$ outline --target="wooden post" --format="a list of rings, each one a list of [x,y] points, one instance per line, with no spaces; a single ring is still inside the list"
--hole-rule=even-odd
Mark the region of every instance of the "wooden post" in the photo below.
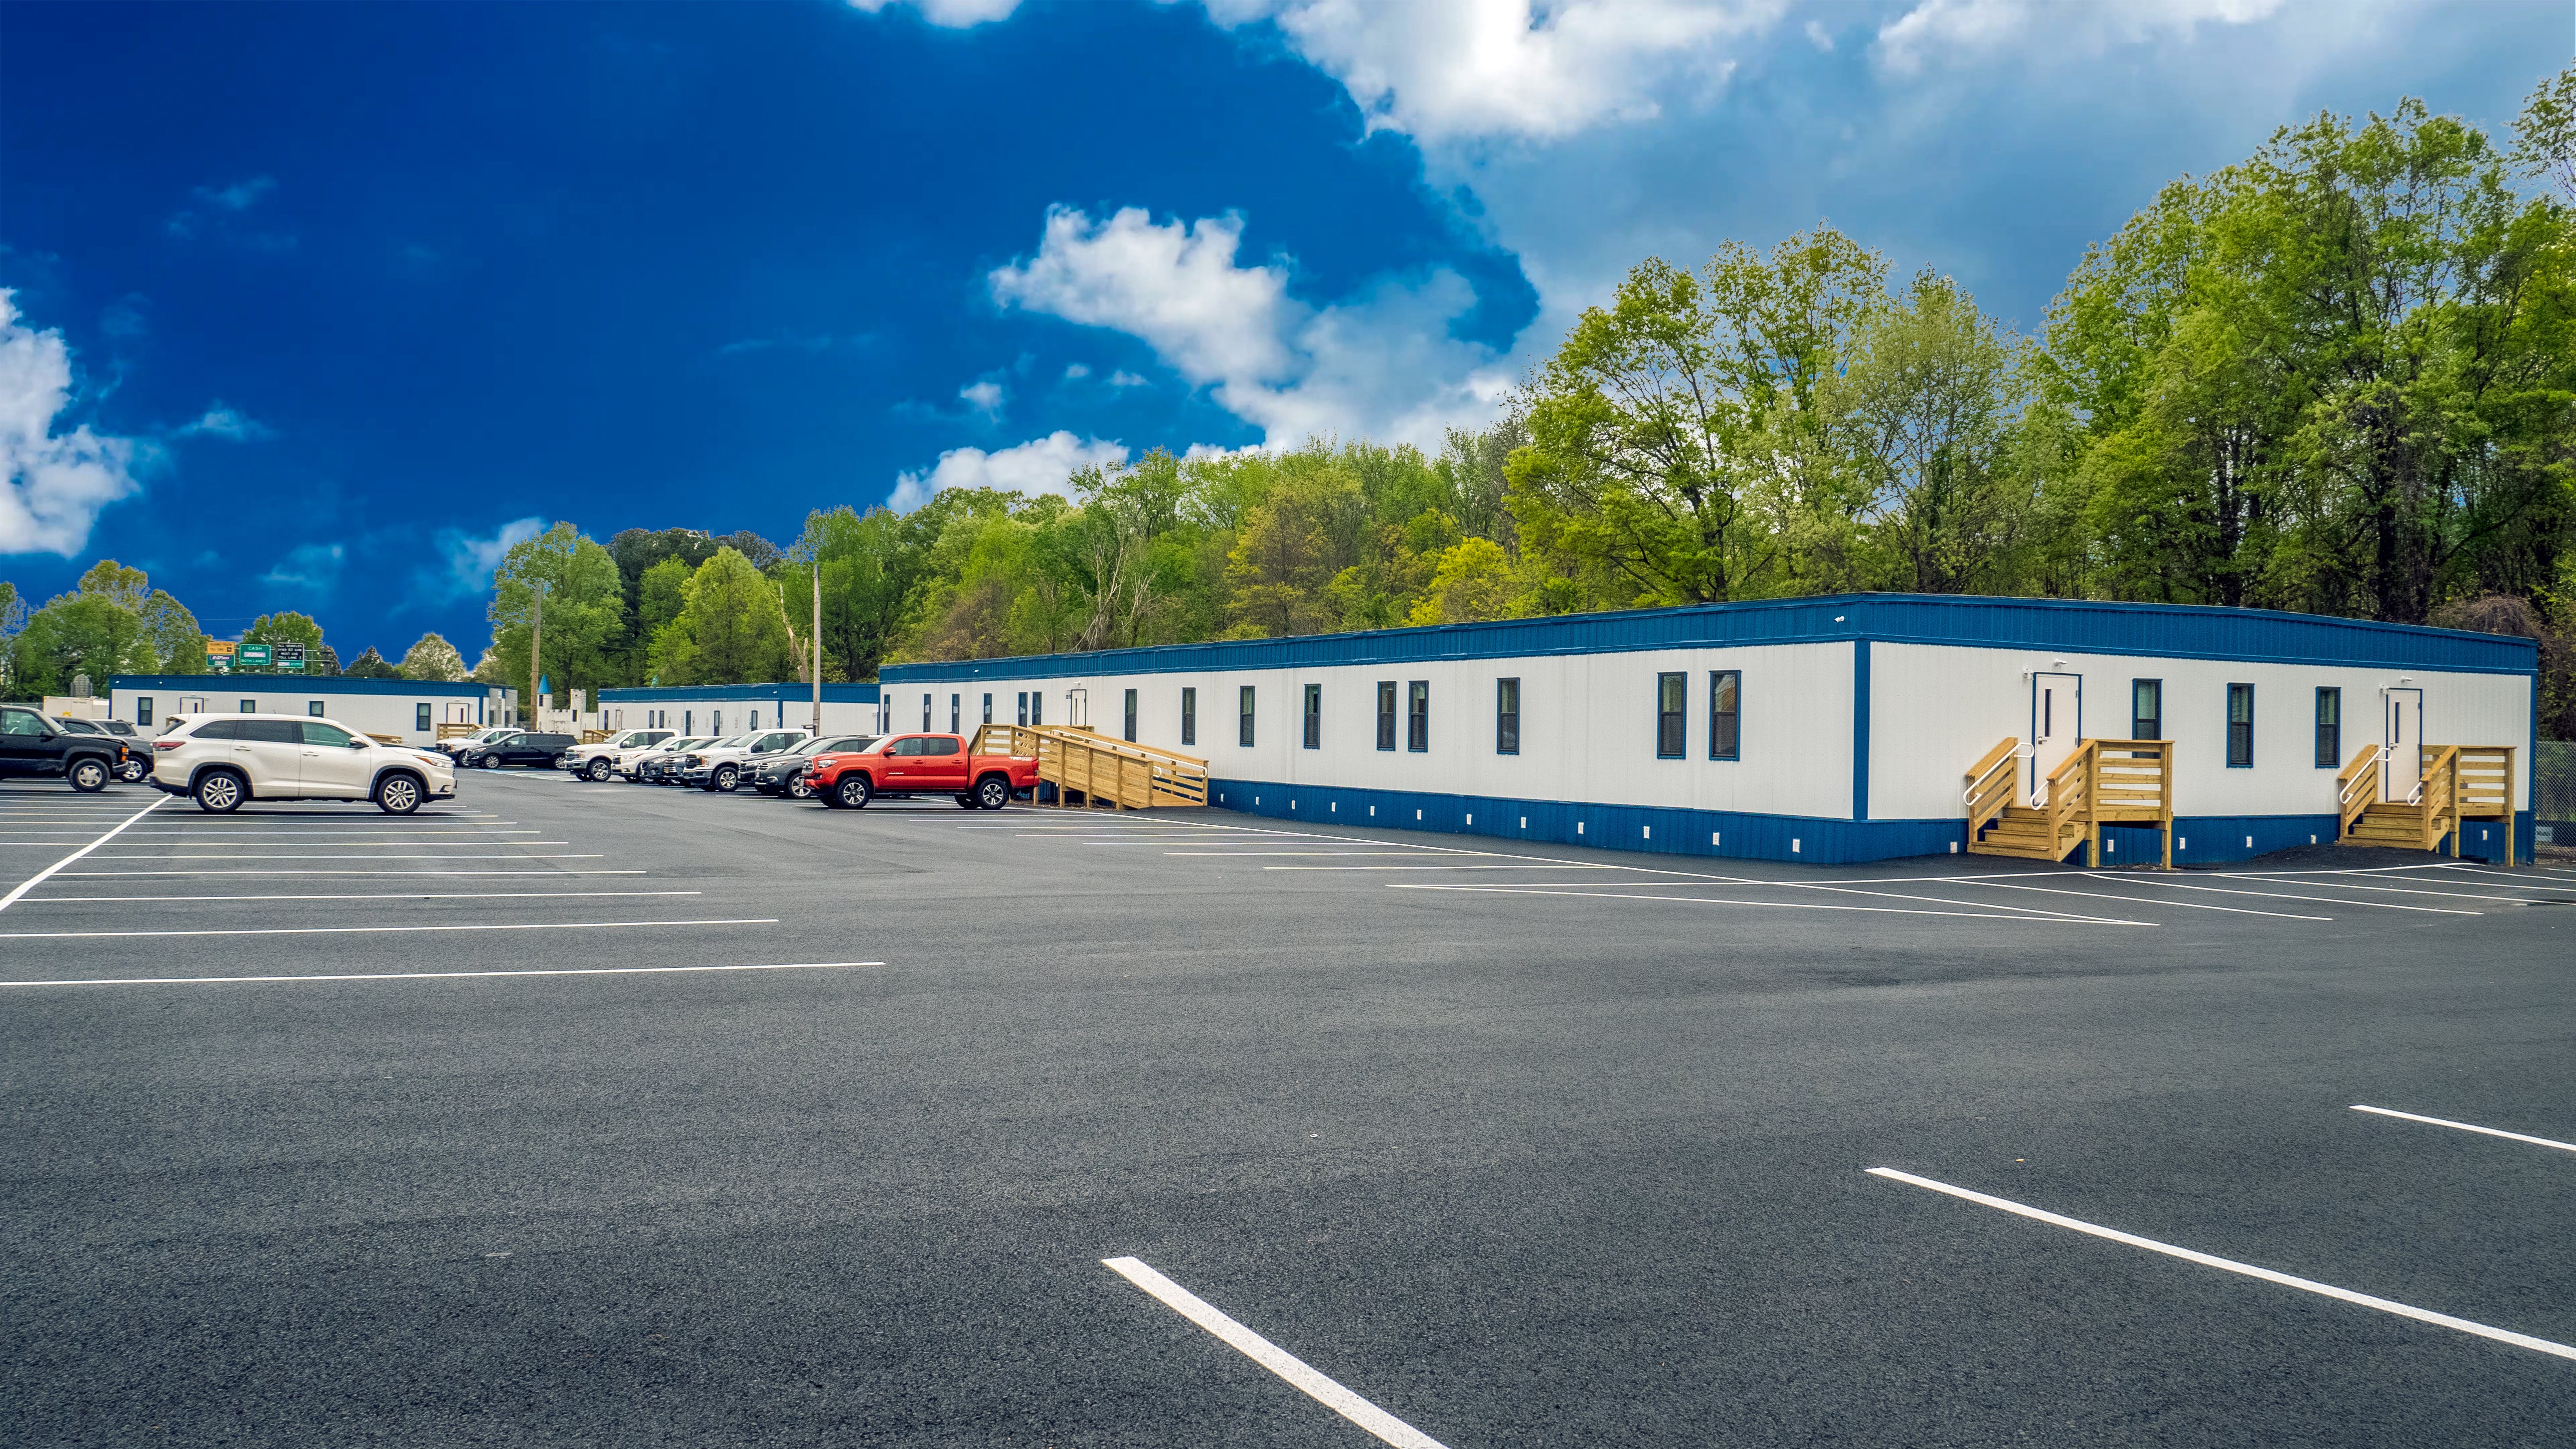
[[[2503,813],[2507,834],[2505,867],[2511,868],[2515,863],[2517,824],[2517,814],[2514,803],[2514,747],[2506,747],[2504,751],[2504,792]]]
[[[2171,740],[2160,741],[2160,809],[2162,824],[2162,869],[2173,869],[2174,827],[2173,793],[2174,789],[2174,745]]]

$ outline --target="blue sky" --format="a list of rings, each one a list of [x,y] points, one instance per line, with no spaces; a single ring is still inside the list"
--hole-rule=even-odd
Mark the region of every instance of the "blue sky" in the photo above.
[[[1762,246],[1828,217],[1896,262],[1954,273],[1997,313],[2032,327],[2071,265],[2173,176],[2238,160],[2280,123],[2416,96],[2499,129],[2576,44],[2565,0],[1559,0],[1391,0],[780,0],[758,5],[45,5],[0,6],[0,383],[0,574],[41,600],[104,555],[146,568],[221,637],[280,607],[319,614],[344,657],[441,629],[472,656],[486,640],[482,580],[497,549],[536,520],[569,519],[600,539],[626,526],[752,529],[787,543],[812,507],[912,502],[950,481],[1052,487],[1078,462],[1165,447],[1285,445],[1314,432],[1424,441],[1489,417],[1501,393],[1641,256],[1695,261],[1729,237]]]

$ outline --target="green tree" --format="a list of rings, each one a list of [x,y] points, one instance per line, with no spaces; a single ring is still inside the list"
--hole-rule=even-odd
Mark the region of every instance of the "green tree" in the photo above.
[[[444,682],[460,682],[469,677],[459,650],[435,631],[425,633],[409,647],[399,667],[402,677],[417,680]]]
[[[399,679],[404,677],[401,670],[383,657],[373,646],[368,646],[357,659],[344,667],[342,672],[346,677],[369,679]]]
[[[558,522],[544,533],[513,545],[497,568],[487,616],[494,626],[492,649],[510,687],[520,689],[522,701],[534,701],[536,680],[528,675],[532,631],[542,655],[538,668],[545,683],[558,692],[618,682],[622,675],[606,651],[621,635],[625,607],[616,563],[606,550],[567,522]],[[538,630],[538,598],[542,591],[542,628]]]
[[[655,642],[656,669],[666,683],[726,684],[777,680],[790,675],[789,645],[774,585],[730,546],[721,548],[688,579],[682,611]]]

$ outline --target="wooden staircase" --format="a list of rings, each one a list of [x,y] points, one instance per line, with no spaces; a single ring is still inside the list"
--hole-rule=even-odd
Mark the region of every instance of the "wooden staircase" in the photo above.
[[[2085,848],[2088,867],[2100,864],[2101,828],[2106,824],[2153,824],[2162,834],[2164,865],[2170,869],[2172,845],[2172,741],[2084,740],[2048,775],[2039,806],[2015,804],[2020,762],[2030,754],[2020,741],[2007,737],[1966,773],[1965,799],[1969,853],[2063,862],[2079,845]]]
[[[2451,857],[2459,858],[2463,823],[2472,819],[2504,824],[2506,866],[2515,863],[2513,747],[2439,745],[2420,745],[2420,779],[2409,801],[2383,800],[2381,768],[2390,746],[2364,746],[2338,774],[2339,844],[2428,851],[2439,851],[2447,838]]]
[[[1206,804],[1208,770],[1204,759],[1097,735],[1086,727],[985,724],[978,729],[972,747],[974,754],[1001,754],[1037,760],[1037,779],[1056,787],[1056,805],[1064,806],[1077,794],[1085,807],[1113,807],[1119,810]]]

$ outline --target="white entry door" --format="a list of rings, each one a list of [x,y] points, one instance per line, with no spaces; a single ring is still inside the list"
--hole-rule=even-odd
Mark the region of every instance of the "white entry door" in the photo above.
[[[2384,741],[2388,747],[2383,768],[2382,800],[2399,803],[2412,802],[2421,783],[2423,690],[2412,688],[2392,688],[2385,691]]]
[[[2042,672],[2032,675],[2029,734],[2031,769],[2028,797],[2034,809],[2045,803],[2048,775],[2074,751],[2080,737],[2080,675]]]

